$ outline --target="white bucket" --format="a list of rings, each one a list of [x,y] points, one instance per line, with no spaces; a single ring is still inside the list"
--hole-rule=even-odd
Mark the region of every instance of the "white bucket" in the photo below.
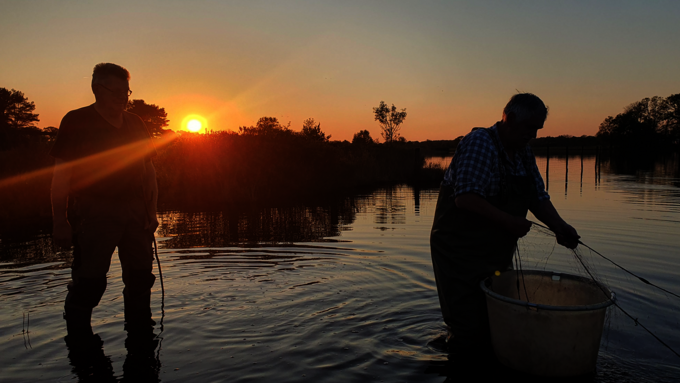
[[[606,308],[614,303],[614,295],[609,289],[589,279],[573,275],[533,270],[516,271],[512,270],[486,279],[480,284],[486,295],[492,344],[498,360],[508,367],[531,374],[543,376],[575,376],[594,372],[605,318]],[[519,278],[519,295],[517,284]]]

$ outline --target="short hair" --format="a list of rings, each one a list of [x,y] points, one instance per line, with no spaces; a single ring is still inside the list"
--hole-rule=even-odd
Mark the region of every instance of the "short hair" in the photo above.
[[[511,111],[515,115],[518,121],[524,121],[536,117],[541,117],[545,121],[547,117],[549,108],[547,107],[539,97],[531,93],[519,93],[514,95],[513,95],[503,110],[503,114],[504,120]]]
[[[92,76],[92,85],[104,82],[107,78],[112,77],[118,78],[126,81],[130,81],[130,75],[129,71],[125,68],[119,65],[111,63],[98,63],[94,68]]]

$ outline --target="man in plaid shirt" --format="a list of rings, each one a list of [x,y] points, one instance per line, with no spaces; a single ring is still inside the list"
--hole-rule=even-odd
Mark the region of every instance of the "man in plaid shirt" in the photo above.
[[[491,351],[485,297],[479,285],[483,279],[509,268],[519,238],[527,234],[532,224],[525,217],[529,210],[556,234],[557,242],[569,248],[575,248],[580,238],[575,229],[561,218],[552,204],[528,143],[544,125],[548,110],[541,99],[531,93],[515,94],[504,108],[502,120],[487,129],[476,128],[461,141],[442,183],[431,234],[431,249],[434,270],[443,317],[450,331],[449,348],[452,352],[472,356],[487,355]]]

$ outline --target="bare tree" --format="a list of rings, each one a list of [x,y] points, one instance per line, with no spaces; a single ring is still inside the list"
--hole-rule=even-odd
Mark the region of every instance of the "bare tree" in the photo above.
[[[372,108],[375,116],[375,120],[379,122],[382,129],[383,130],[381,134],[385,142],[397,141],[400,135],[399,134],[400,126],[404,121],[407,115],[405,108],[400,110],[400,111],[392,104],[391,108],[386,105],[384,101],[381,101],[378,107]]]

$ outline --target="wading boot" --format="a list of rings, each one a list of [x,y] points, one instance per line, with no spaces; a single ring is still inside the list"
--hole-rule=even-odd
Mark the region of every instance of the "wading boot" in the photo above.
[[[68,337],[73,340],[82,339],[88,339],[92,337],[93,333],[91,325],[91,321],[92,309],[87,309],[69,306],[64,306],[64,319],[66,320]]]
[[[150,300],[151,292],[150,289],[143,293],[132,294],[124,291],[124,300],[125,330],[129,333],[148,333],[149,331],[153,332],[153,326],[157,323],[152,319],[152,315],[150,307]]]

